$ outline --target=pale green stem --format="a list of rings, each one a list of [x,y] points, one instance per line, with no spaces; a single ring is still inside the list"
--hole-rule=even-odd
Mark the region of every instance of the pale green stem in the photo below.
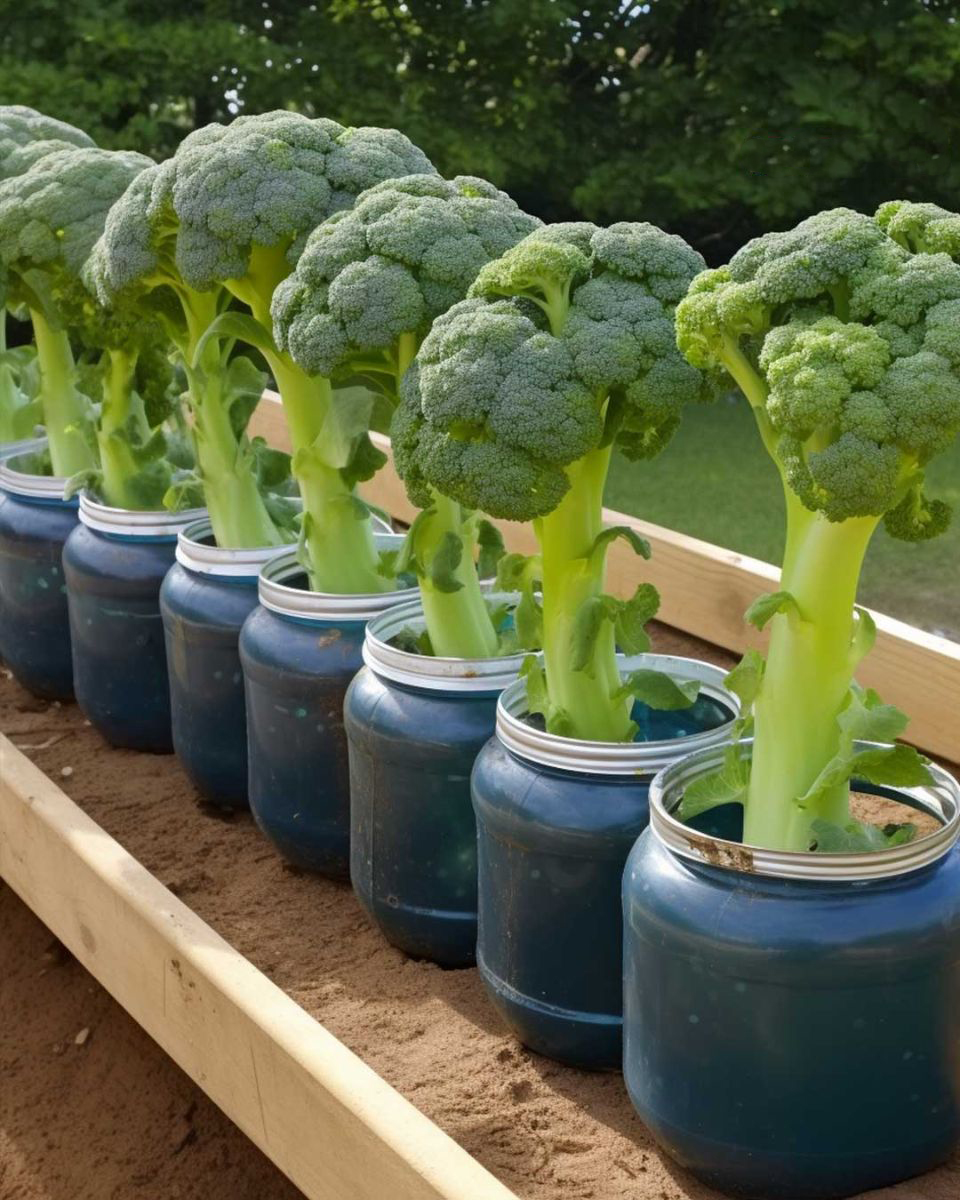
[[[96,453],[83,434],[90,421],[88,401],[76,387],[76,368],[67,332],[53,328],[39,311],[31,309],[31,314],[41,379],[40,396],[54,475],[67,477],[97,467]]]

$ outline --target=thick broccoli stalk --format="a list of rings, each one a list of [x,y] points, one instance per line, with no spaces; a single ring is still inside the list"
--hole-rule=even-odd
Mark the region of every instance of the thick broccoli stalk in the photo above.
[[[139,154],[80,147],[56,150],[37,159],[29,168],[0,182],[0,259],[7,273],[7,304],[28,311],[32,322],[40,372],[39,396],[48,438],[54,474],[70,476],[97,465],[90,402],[77,387],[76,366],[70,339],[71,324],[85,297],[81,274],[85,262],[102,229],[109,207],[150,160]]]
[[[606,551],[611,541],[624,536],[639,554],[650,550],[630,529],[602,527],[602,496],[614,443],[635,460],[657,454],[677,426],[684,404],[709,395],[704,375],[684,362],[674,343],[673,309],[703,261],[686,243],[649,225],[623,223],[604,230],[584,223],[541,228],[481,270],[468,298],[437,319],[404,383],[404,401],[393,427],[396,461],[413,499],[422,502],[435,490],[460,504],[505,519],[533,522],[541,553],[533,561],[507,555],[499,576],[504,584],[521,587],[524,597],[515,619],[522,644],[543,647],[545,676],[533,661],[526,667],[531,710],[542,713],[550,730],[595,741],[631,740],[634,685],[620,679],[615,648],[636,652],[650,645],[642,625],[657,609],[656,591],[645,584],[624,602],[604,593]],[[537,583],[542,583],[542,613],[534,598]]]
[[[174,373],[169,356],[169,345],[160,327],[137,312],[108,311],[89,298],[75,327],[87,350],[81,365],[81,384],[87,394],[101,399],[95,425],[100,467],[77,474],[68,482],[68,492],[87,486],[107,504],[122,509],[159,510],[178,473],[174,460],[180,460],[177,434],[179,398],[174,391]]]
[[[267,510],[256,512],[254,468],[230,419],[231,401],[216,394],[226,355],[236,338],[262,351],[280,390],[293,444],[293,467],[304,502],[303,542],[309,557],[314,526],[326,514],[340,531],[324,561],[339,564],[325,577],[311,566],[313,585],[323,590],[365,592],[393,586],[380,572],[368,514],[352,492],[364,468],[348,451],[353,420],[333,394],[328,379],[308,375],[272,337],[270,307],[275,289],[291,272],[308,234],[328,216],[350,206],[359,192],[387,177],[434,171],[424,154],[396,130],[344,127],[332,121],[279,111],[239,118],[227,126],[212,124],[188,136],[152,182],[147,214],[135,227],[136,213],[124,213],[124,235],[113,240],[117,271],[133,280],[155,279],[173,288],[182,303],[187,329],[183,343],[198,431],[198,460],[216,536],[255,538],[264,545],[272,541]],[[229,525],[231,512],[248,513],[243,530]]]
[[[508,250],[539,225],[506,195],[484,180],[468,177],[447,180],[422,174],[387,181],[365,190],[350,210],[337,214],[318,227],[310,237],[293,276],[278,289],[273,304],[277,340],[311,375],[335,381],[361,378],[395,409],[401,382],[433,320],[465,295],[481,267]],[[416,572],[433,653],[447,657],[492,657],[498,653],[498,637],[480,587],[476,564],[478,540],[487,533],[474,514],[433,489],[420,493],[422,512],[411,529],[396,569]],[[320,509],[310,512],[309,562],[315,574],[340,573],[333,525]],[[381,459],[369,442],[367,412],[351,430],[354,456],[374,470]]]
[[[947,524],[947,508],[923,493],[923,466],[950,443],[960,425],[960,270],[944,253],[911,255],[889,238],[877,221],[843,208],[812,217],[791,231],[766,235],[746,245],[726,267],[700,275],[677,310],[678,344],[690,362],[704,369],[720,368],[735,380],[752,406],[762,439],[784,482],[787,526],[780,591],[755,603],[747,617],[759,627],[772,624],[765,666],[753,653],[733,679],[747,678],[755,733],[751,770],[728,764],[722,788],[714,778],[688,791],[687,811],[728,799],[745,802],[745,840],[751,844],[794,850],[834,848],[841,836],[865,847],[877,844],[877,832],[850,821],[849,780],[854,775],[878,782],[920,782],[927,776],[920,758],[903,746],[857,758],[852,749],[855,739],[890,741],[904,729],[906,718],[854,684],[855,669],[873,641],[873,622],[854,602],[869,540],[882,521],[892,535],[915,541],[937,535]]]
[[[194,288],[181,274],[177,261],[179,223],[172,205],[177,172],[172,160],[141,172],[111,209],[102,234],[87,263],[87,278],[104,307],[159,324],[174,347],[187,379],[187,401],[193,417],[192,431],[196,462],[195,473],[171,485],[163,500],[167,507],[178,509],[204,503],[208,510],[217,544],[223,548],[281,545],[296,536],[264,487],[263,448],[245,438],[245,430],[266,379],[248,358],[232,355],[232,341],[204,340],[211,326],[233,301],[224,287]]]

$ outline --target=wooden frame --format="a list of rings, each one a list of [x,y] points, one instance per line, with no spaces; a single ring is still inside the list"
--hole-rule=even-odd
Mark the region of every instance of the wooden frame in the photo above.
[[[650,542],[654,553],[649,563],[638,559],[623,543],[614,543],[609,552],[609,582],[613,591],[628,595],[642,578],[656,585],[662,596],[660,618],[667,624],[719,646],[739,652],[751,646],[763,646],[765,638],[743,622],[742,614],[759,594],[776,589],[779,573],[774,566],[612,510],[604,511],[607,523],[630,526]],[[859,672],[859,679],[910,715],[909,739],[926,751],[954,762],[960,761],[960,644],[918,629],[896,619],[874,612],[878,632],[876,645]],[[415,512],[390,461],[362,491],[366,499],[407,523]],[[290,449],[289,436],[277,394],[268,391],[253,417],[250,429],[278,448]],[[525,526],[499,521],[508,549],[529,553],[535,549],[532,532]],[[389,439],[375,435],[378,444],[389,454]]]
[[[0,875],[128,1012],[237,1125],[312,1200],[517,1200],[514,1194],[343,1045],[171,893],[0,734]]]

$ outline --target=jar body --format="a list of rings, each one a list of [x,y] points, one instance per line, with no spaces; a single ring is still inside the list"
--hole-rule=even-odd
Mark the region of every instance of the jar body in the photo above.
[[[478,830],[478,969],[495,1006],[523,1044],[544,1055],[575,1066],[613,1069],[621,1064],[622,932],[620,901],[621,878],[627,855],[648,820],[647,781],[642,777],[561,772],[515,757],[494,737],[480,752],[472,773],[472,792]]]
[[[169,570],[160,589],[160,608],[163,621],[170,693],[173,746],[185,770],[205,800],[222,808],[239,809],[248,808],[246,722],[243,681],[238,644],[243,622],[257,604],[257,581],[255,576],[228,577],[201,573],[176,562]]]
[[[467,967],[475,963],[477,932],[477,832],[470,792],[470,773],[475,759],[494,730],[498,694],[402,686],[366,667],[357,675],[346,694],[345,721],[349,747],[351,834],[351,882],[362,904],[389,942],[409,955],[452,967]]]
[[[132,538],[112,536],[79,523],[68,538],[63,553],[71,633],[75,694],[83,713],[111,745],[159,753],[172,753],[169,683],[159,598],[161,583],[174,561],[176,537]]]
[[[290,618],[259,606],[247,618],[239,641],[245,683],[249,764],[249,800],[256,822],[286,860],[300,867],[342,880],[349,879],[349,777],[343,719],[344,694],[361,664],[364,622]]]
[[[774,1200],[837,1197],[883,1186],[932,1168],[948,1156],[960,1133],[960,1079],[956,1051],[960,1034],[960,856],[955,848],[932,866],[889,878],[847,882],[777,878],[686,861],[646,831],[631,853],[624,877],[624,1073],[630,1096],[641,1117],[671,1155],[705,1182],[731,1194]]]
[[[36,498],[0,490],[0,655],[21,685],[38,697],[63,700],[73,698],[73,674],[67,599],[63,576],[62,555],[65,542],[77,524],[78,502],[48,498]]]

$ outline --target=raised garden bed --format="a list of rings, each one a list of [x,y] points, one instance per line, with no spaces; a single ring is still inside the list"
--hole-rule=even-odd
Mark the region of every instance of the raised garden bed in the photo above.
[[[108,749],[73,705],[43,705],[6,678],[0,686],[0,726],[59,787],[51,787],[21,756],[5,748],[0,810],[0,873],[153,1036],[308,1196],[337,1200],[504,1199],[511,1194],[533,1200],[704,1200],[714,1194],[663,1158],[634,1114],[619,1075],[577,1072],[523,1052],[499,1025],[474,970],[451,972],[403,958],[371,927],[348,888],[285,868],[247,816],[225,817],[201,806],[175,759]],[[947,1200],[960,1190],[960,1161],[882,1194],[907,1200]],[[730,663],[729,655],[660,626],[655,648]]]

